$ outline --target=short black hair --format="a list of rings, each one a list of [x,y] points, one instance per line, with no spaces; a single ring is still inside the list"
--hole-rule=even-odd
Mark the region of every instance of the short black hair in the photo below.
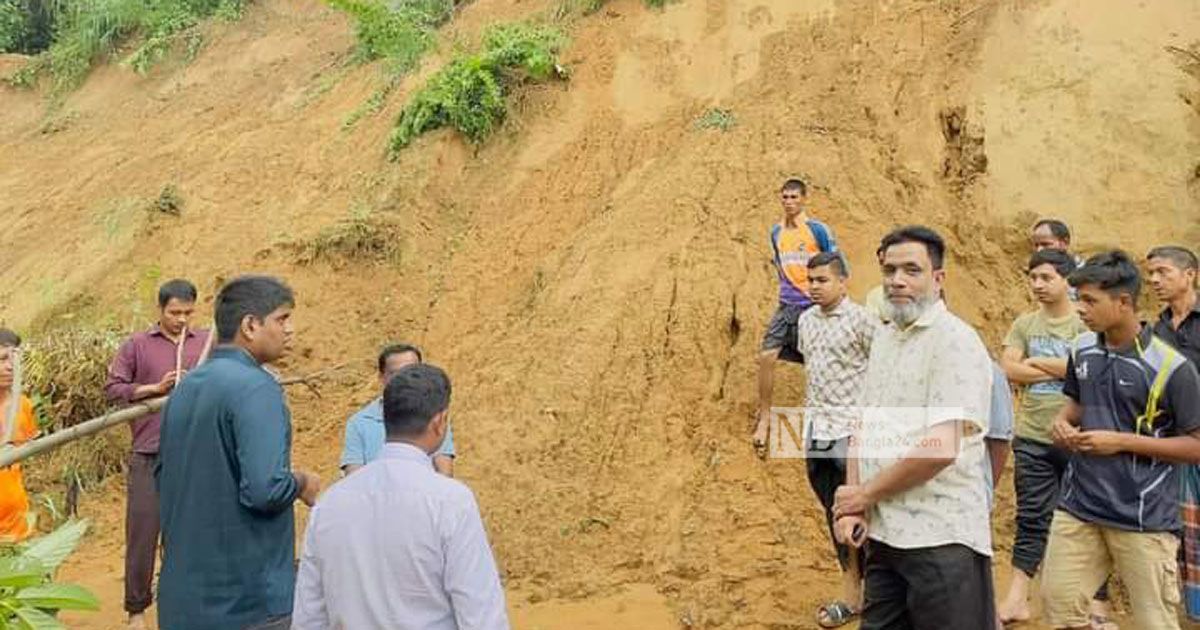
[[[938,270],[943,268],[945,252],[945,243],[941,236],[934,230],[925,226],[917,225],[911,225],[898,228],[884,236],[879,247],[884,252],[892,246],[904,243],[913,242],[924,244],[932,263],[932,269]]]
[[[219,341],[223,343],[232,342],[244,318],[248,315],[263,319],[282,306],[294,306],[295,302],[293,291],[282,281],[274,277],[259,275],[243,275],[232,280],[222,287],[215,300],[214,314]]]
[[[378,371],[381,375],[385,371],[388,358],[395,355],[411,352],[417,356],[418,363],[423,362],[423,355],[421,351],[417,346],[404,343],[397,343],[384,346],[381,350],[378,356]]]
[[[175,299],[185,303],[195,303],[198,293],[196,288],[193,283],[185,279],[173,279],[160,286],[158,293],[158,304],[160,309],[165,308],[171,299]]]
[[[1049,218],[1044,218],[1039,220],[1034,224],[1033,229],[1034,231],[1043,226],[1047,226],[1053,236],[1067,243],[1071,241],[1071,233],[1067,224],[1059,219]]]
[[[1195,253],[1183,246],[1169,245],[1165,246],[1161,246],[1151,249],[1147,256],[1147,260],[1158,258],[1164,259],[1169,261],[1178,268],[1184,271],[1200,269],[1200,264]]]
[[[18,347],[21,345],[22,341],[21,337],[13,330],[6,328],[0,328],[0,347]]]
[[[782,186],[780,191],[795,190],[799,191],[801,196],[807,196],[807,184],[801,179],[793,177],[786,180]]]
[[[390,437],[414,437],[423,433],[434,416],[448,407],[451,394],[451,383],[445,372],[437,366],[423,363],[407,366],[399,371],[388,381],[383,393],[383,410],[386,433]]]
[[[1036,268],[1043,265],[1051,265],[1059,275],[1067,279],[1077,266],[1075,260],[1071,255],[1064,251],[1055,249],[1044,249],[1034,253],[1030,258],[1027,267],[1027,272],[1031,272]]]
[[[806,264],[808,270],[828,265],[833,267],[835,273],[844,280],[849,275],[845,261],[840,252],[821,252],[808,260]]]
[[[1072,287],[1080,287],[1086,285],[1095,285],[1112,296],[1127,294],[1131,296],[1132,302],[1136,307],[1141,287],[1140,273],[1137,266],[1126,252],[1119,250],[1113,250],[1093,255],[1067,279]]]

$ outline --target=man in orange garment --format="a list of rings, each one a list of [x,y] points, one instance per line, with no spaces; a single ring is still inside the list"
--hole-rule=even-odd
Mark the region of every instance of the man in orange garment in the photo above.
[[[14,464],[0,470],[0,542],[10,543],[22,540],[30,534],[28,518],[28,497],[24,488],[20,464]],[[9,433],[3,423],[7,420],[9,408],[13,401],[14,356],[21,342],[20,337],[11,330],[0,328],[0,415],[0,439]],[[15,418],[15,428],[11,433],[10,444],[20,444],[32,438],[36,432],[32,403],[27,397],[21,396]]]

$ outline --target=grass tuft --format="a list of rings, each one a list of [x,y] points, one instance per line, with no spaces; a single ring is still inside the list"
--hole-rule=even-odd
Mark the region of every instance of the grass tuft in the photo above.
[[[293,242],[287,246],[296,253],[296,264],[307,265],[322,263],[336,268],[352,263],[400,264],[402,235],[396,225],[379,217],[367,207],[359,207],[352,211],[350,216],[322,230],[314,237],[305,241]]]

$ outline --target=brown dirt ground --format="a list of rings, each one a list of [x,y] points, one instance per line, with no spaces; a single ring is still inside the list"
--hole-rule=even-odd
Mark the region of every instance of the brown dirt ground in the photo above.
[[[855,296],[872,286],[872,253],[883,230],[915,220],[941,228],[951,245],[950,304],[995,346],[1009,321],[1029,305],[1018,269],[1027,247],[1022,234],[1036,214],[1056,214],[1074,223],[1084,250],[1114,243],[1138,252],[1166,240],[1200,244],[1198,85],[1174,47],[1187,49],[1200,31],[1200,10],[1188,2],[1086,4],[1075,0],[967,1],[869,0],[684,0],[658,12],[624,0],[571,24],[570,83],[527,88],[502,132],[478,150],[443,132],[420,140],[394,164],[383,160],[383,140],[414,78],[390,99],[384,113],[343,132],[339,124],[380,82],[376,67],[339,69],[353,41],[346,19],[313,0],[261,0],[236,24],[209,26],[208,45],[190,66],[172,62],[143,78],[113,64],[100,69],[53,114],[37,95],[0,87],[0,232],[0,320],[21,325],[67,318],[142,323],[151,314],[150,291],[159,278],[188,275],[209,292],[224,279],[248,269],[282,274],[299,293],[299,351],[284,368],[297,374],[353,360],[352,366],[314,391],[293,389],[297,463],[332,478],[345,417],[373,393],[368,358],[385,339],[415,340],[455,378],[454,415],[461,477],[479,496],[519,628],[808,628],[816,604],[836,592],[836,565],[799,461],[758,462],[746,446],[757,344],[776,292],[764,235],[777,213],[774,191],[783,177],[800,173],[814,184],[813,212],[835,226],[856,270]],[[64,573],[102,595],[104,611],[71,619],[72,628],[117,628],[120,618],[122,484],[114,478],[81,505],[96,527]],[[396,265],[299,265],[287,243],[311,237],[358,206],[395,225],[403,254]],[[492,23],[551,11],[553,0],[476,0],[446,32],[445,51]],[[181,219],[153,216],[143,209],[170,182],[186,201]],[[711,106],[731,109],[738,123],[729,133],[697,130],[692,123]],[[1012,499],[1006,482],[995,517],[999,558],[1011,544]],[[800,401],[802,373],[784,368],[776,402]]]

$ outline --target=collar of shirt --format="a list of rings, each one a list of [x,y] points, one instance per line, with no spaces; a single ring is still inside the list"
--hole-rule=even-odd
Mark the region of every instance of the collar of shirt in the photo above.
[[[390,441],[385,443],[383,449],[380,454],[381,459],[405,461],[421,464],[428,468],[432,469],[432,457],[417,447],[411,444],[402,442],[392,442]]]
[[[828,318],[839,317],[846,314],[849,308],[849,300],[848,296],[843,296],[843,297],[834,308],[828,311],[818,305],[815,307],[819,316]]]
[[[1186,322],[1194,317],[1200,317],[1200,299],[1197,299],[1190,311],[1185,316],[1182,322]],[[1160,314],[1160,320],[1169,324],[1172,323],[1173,317],[1173,310],[1169,307],[1165,307]]]
[[[162,331],[160,324],[157,323],[152,326],[148,332],[149,335],[154,336],[159,336],[165,338],[167,338],[166,334]],[[195,330],[189,327],[185,331],[186,337],[194,337],[196,334]]]
[[[232,359],[241,363],[261,369],[264,369],[262,365],[244,349],[231,343],[213,348],[212,353],[212,358],[223,358]]]
[[[382,397],[377,397],[360,410],[358,416],[363,419],[382,423],[384,420],[382,405]]]
[[[1143,350],[1149,347],[1153,334],[1152,327],[1142,322],[1133,342],[1118,348],[1110,348],[1106,343],[1105,338],[1103,333],[1097,333],[1097,343],[1099,348],[1108,353],[1131,357],[1135,357],[1140,354],[1139,350]]]

